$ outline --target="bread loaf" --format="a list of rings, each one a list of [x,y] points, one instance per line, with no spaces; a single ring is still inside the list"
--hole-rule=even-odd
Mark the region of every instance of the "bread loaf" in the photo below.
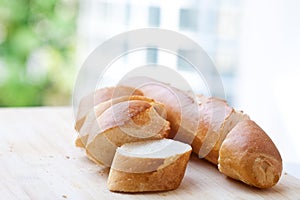
[[[218,167],[221,172],[230,177],[244,182],[245,183],[260,188],[268,188],[274,186],[278,182],[282,172],[282,160],[278,150],[272,141],[264,131],[254,122],[250,120],[245,120],[240,122],[232,129],[223,142],[221,146]]]
[[[145,141],[125,144],[117,149],[108,178],[108,187],[111,191],[128,192],[141,192],[158,191],[171,190],[175,189],[179,186],[184,175],[191,151],[191,147],[189,145],[176,141],[168,139],[163,139],[161,140]]]

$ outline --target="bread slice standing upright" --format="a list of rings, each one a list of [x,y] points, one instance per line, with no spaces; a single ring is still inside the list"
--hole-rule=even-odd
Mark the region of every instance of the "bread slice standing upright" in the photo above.
[[[169,139],[162,139],[160,140],[152,140],[125,144],[117,149],[108,178],[107,185],[110,191],[127,192],[138,192],[159,191],[172,190],[178,188],[184,176],[185,170],[192,150],[190,145]]]

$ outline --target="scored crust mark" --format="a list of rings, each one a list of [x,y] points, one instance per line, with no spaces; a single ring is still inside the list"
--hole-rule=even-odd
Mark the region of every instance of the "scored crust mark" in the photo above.
[[[204,158],[214,164],[218,165],[219,150],[222,143],[229,131],[239,122],[246,119],[250,118],[241,111],[236,111],[231,107],[223,100],[215,98],[207,98],[201,95],[198,95],[197,98],[199,106],[200,119],[199,123],[199,127],[197,131],[196,137],[194,139],[192,144],[193,150],[200,158]]]
[[[200,158],[206,157],[210,158],[210,155],[208,156],[212,150],[216,150],[214,148],[218,142],[221,138],[222,132],[222,127],[227,118],[232,114],[233,110],[227,103],[222,100],[220,100],[213,98],[208,98],[199,105],[199,112],[201,116],[199,123],[199,128],[197,132],[196,137],[199,139],[200,143],[194,143],[192,144],[198,147],[194,149],[200,149],[196,152]],[[218,153],[218,148],[217,151]]]

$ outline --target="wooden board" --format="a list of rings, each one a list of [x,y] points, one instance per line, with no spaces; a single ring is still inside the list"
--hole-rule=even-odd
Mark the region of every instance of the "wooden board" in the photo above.
[[[187,168],[185,176],[180,186],[177,190],[167,192],[140,194],[130,194],[112,193],[106,188],[107,170],[97,166],[86,158],[82,150],[74,146],[74,141],[76,137],[76,133],[73,129],[73,117],[71,108],[23,108],[19,109],[0,109],[0,195],[1,199],[39,199],[111,199],[173,199],[238,199],[300,199],[300,180],[284,173],[278,185],[270,189],[265,190],[261,190],[253,188],[234,180],[230,179],[219,173],[216,167],[205,161],[199,160],[196,156],[192,156]]]

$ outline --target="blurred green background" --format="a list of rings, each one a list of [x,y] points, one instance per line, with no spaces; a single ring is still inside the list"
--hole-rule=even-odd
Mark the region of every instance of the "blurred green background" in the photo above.
[[[76,37],[76,20],[78,8],[78,2],[75,0],[0,0],[0,107],[15,106],[65,105],[70,104],[70,99],[76,71],[75,63]]]

